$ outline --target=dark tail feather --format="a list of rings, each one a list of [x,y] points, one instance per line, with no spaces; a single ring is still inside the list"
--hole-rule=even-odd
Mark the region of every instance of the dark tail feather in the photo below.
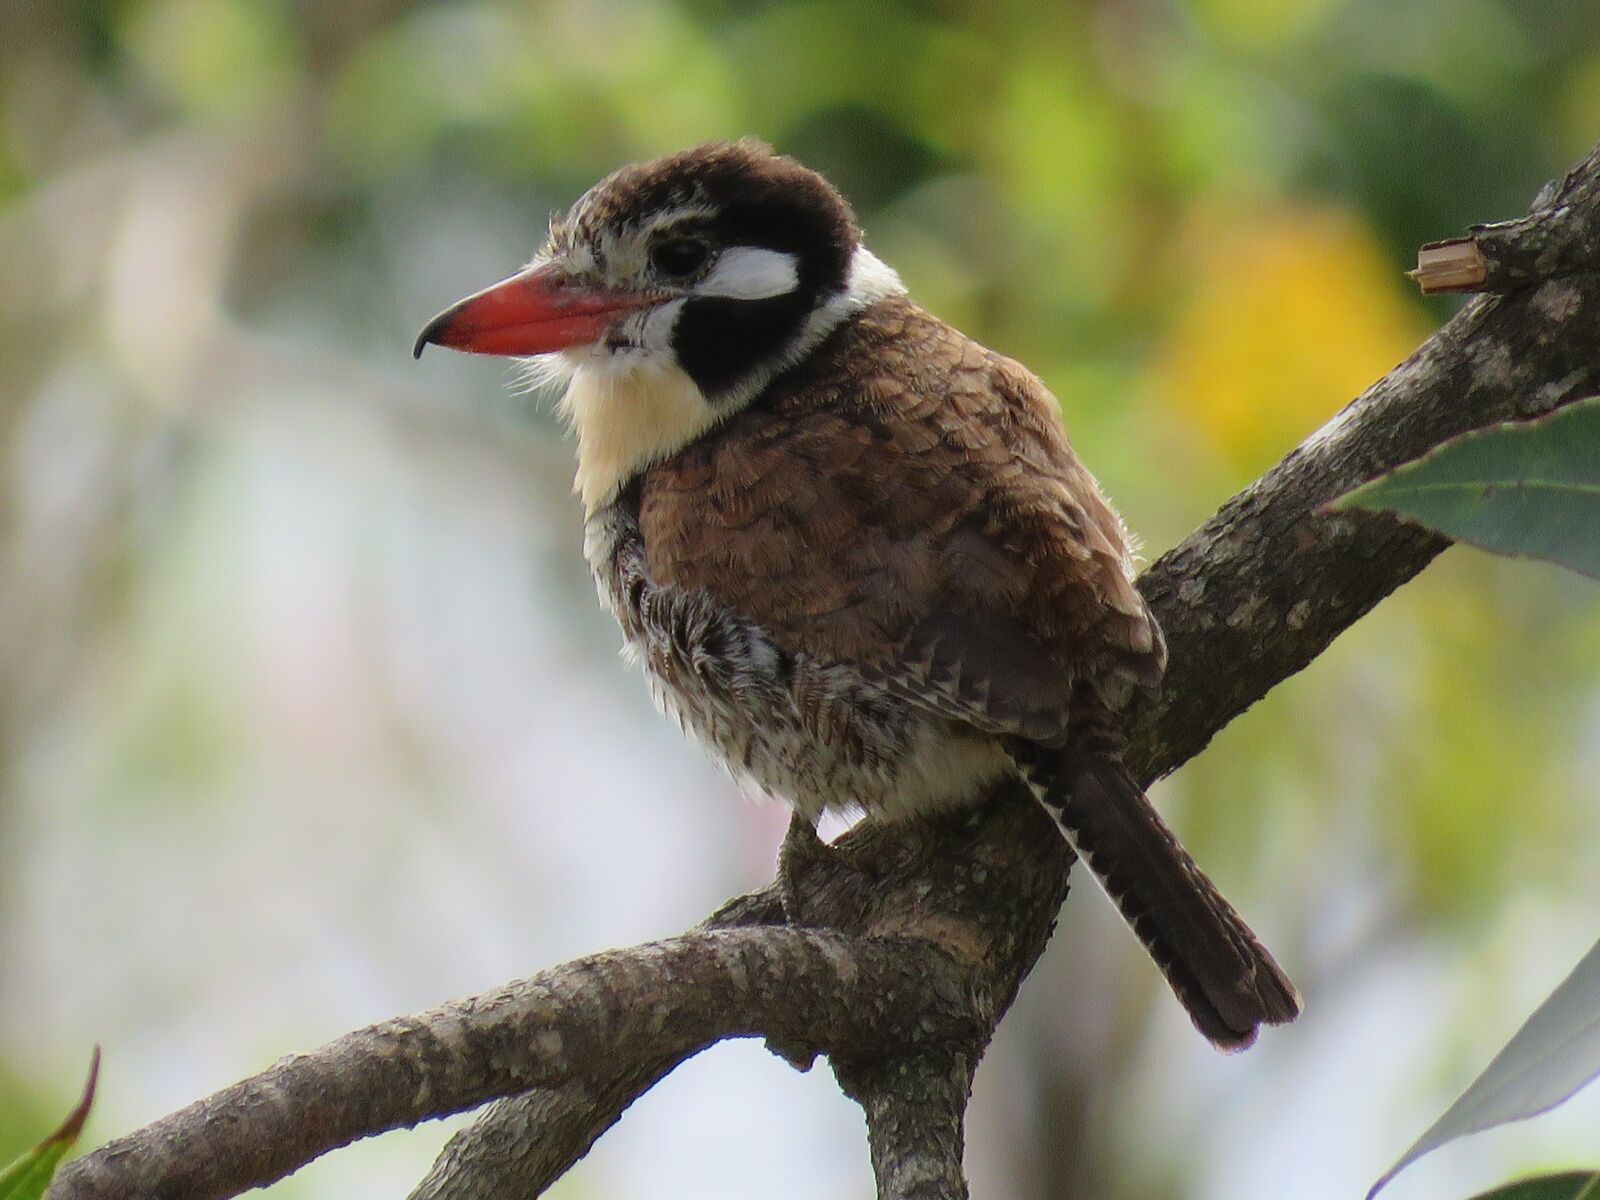
[[[1103,754],[1029,746],[1018,754],[1018,764],[1035,795],[1143,943],[1198,1029],[1219,1048],[1235,1050],[1251,1045],[1261,1024],[1286,1024],[1298,1015],[1302,1005],[1295,988],[1254,934],[1187,853],[1121,763]]]

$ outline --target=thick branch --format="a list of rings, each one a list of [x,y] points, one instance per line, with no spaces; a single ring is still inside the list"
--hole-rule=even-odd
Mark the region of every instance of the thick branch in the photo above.
[[[976,1063],[975,1059],[960,1052],[896,1058],[877,1057],[862,1064],[836,1060],[833,1069],[843,1091],[862,1106],[868,1125],[869,1148],[880,1200],[967,1200],[968,1192],[963,1170],[964,1116]]]
[[[771,890],[731,902],[707,926],[680,939],[579,961],[488,996],[364,1031],[279,1066],[70,1164],[53,1197],[224,1196],[269,1180],[348,1140],[513,1094],[457,1140],[425,1186],[424,1196],[533,1196],[583,1153],[629,1102],[685,1056],[718,1037],[760,1033],[781,1043],[786,1057],[827,1050],[870,1116],[874,1161],[885,1196],[958,1195],[962,1081],[1045,944],[1064,893],[1069,856],[1033,804],[1010,788],[981,810],[916,824],[858,829],[800,873],[806,932],[784,928]],[[1168,772],[1199,751],[1229,720],[1315,658],[1342,631],[1439,553],[1445,540],[1381,515],[1321,510],[1337,494],[1472,427],[1546,411],[1600,388],[1595,348],[1600,342],[1600,160],[1593,156],[1544,192],[1530,221],[1542,246],[1527,260],[1560,275],[1500,297],[1475,301],[1393,372],[1152,567],[1141,582],[1167,633],[1172,659],[1162,700],[1137,715],[1130,761],[1146,780]],[[918,1160],[912,1141],[952,1147]],[[901,1070],[916,1086],[886,1085]]]
[[[1592,274],[1551,281],[1511,297],[1475,300],[1415,353],[1251,487],[1242,492],[1146,573],[1140,584],[1168,635],[1171,659],[1160,702],[1139,716],[1132,760],[1147,779],[1169,773],[1202,749],[1216,732],[1282,680],[1312,662],[1336,636],[1422,568],[1449,543],[1445,538],[1387,516],[1321,510],[1329,500],[1461,433],[1496,422],[1540,414],[1600,390],[1600,278]]]
[[[716,930],[580,959],[498,991],[357,1031],[306,1055],[295,1056],[68,1165],[50,1195],[185,1200],[227,1196],[277,1180],[318,1155],[364,1135],[477,1106],[497,1096],[598,1081],[597,1094],[613,1079],[629,1079],[628,1064],[672,1064],[720,1039],[768,1032],[842,1055],[871,1056],[890,1046],[918,1055],[943,1042],[968,1042],[981,1031],[973,1026],[964,972],[940,952],[903,953],[894,940],[847,937],[823,931],[766,928]],[[628,1085],[647,1086],[651,1079],[634,1074]]]

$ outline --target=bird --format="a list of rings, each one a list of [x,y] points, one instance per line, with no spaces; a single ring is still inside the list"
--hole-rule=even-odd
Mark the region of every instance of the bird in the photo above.
[[[1124,714],[1136,697],[1157,693],[1167,658],[1161,629],[1134,583],[1134,556],[1124,524],[1070,444],[1057,401],[1038,377],[915,304],[896,272],[868,250],[852,207],[823,175],[751,138],[706,143],[610,173],[551,221],[547,240],[522,270],[440,312],[418,335],[414,356],[430,345],[526,360],[535,378],[565,387],[558,408],[575,434],[585,553],[600,594],[661,708],[740,780],[788,802],[808,832],[824,811],[890,821],[973,805],[1019,776],[1131,927],[1199,1031],[1224,1051],[1250,1046],[1260,1027],[1293,1021],[1302,1002],[1289,978],[1170,830],[1124,763]]]

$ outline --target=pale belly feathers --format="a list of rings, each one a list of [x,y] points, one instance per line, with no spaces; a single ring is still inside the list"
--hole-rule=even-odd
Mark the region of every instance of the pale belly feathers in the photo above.
[[[875,819],[889,819],[975,802],[991,784],[1015,768],[996,738],[926,713],[868,679],[848,664],[828,663],[782,651],[757,625],[715,604],[705,595],[653,583],[647,575],[637,519],[620,501],[590,514],[586,530],[586,551],[602,601],[624,630],[626,655],[643,668],[657,704],[741,782],[784,800],[813,820],[823,811],[862,812]]]

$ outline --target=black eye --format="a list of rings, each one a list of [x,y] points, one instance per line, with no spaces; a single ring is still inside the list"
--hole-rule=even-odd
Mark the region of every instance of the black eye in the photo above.
[[[664,275],[678,277],[692,275],[704,265],[710,256],[710,249],[707,244],[695,238],[678,237],[663,240],[654,244],[650,250],[650,259],[653,267]]]

